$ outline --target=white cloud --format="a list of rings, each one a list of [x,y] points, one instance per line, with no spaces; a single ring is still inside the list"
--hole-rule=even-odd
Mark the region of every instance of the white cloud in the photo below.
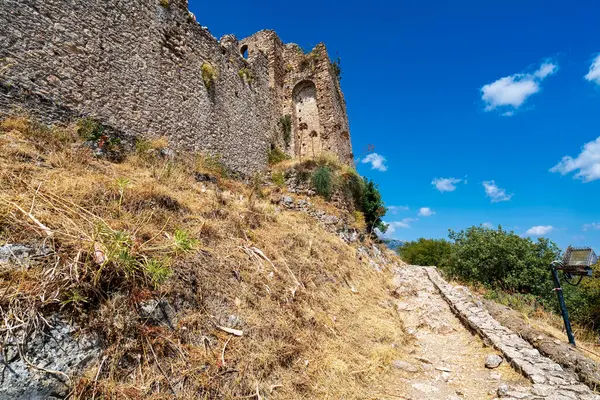
[[[507,201],[512,198],[513,194],[507,194],[505,189],[499,188],[496,184],[494,180],[490,181],[484,181],[483,184],[486,194],[490,198],[492,203]]]
[[[418,215],[420,216],[427,217],[431,216],[435,214],[434,210],[433,212],[429,207],[423,207],[419,209],[419,211]]]
[[[387,170],[387,166],[385,165],[386,159],[382,156],[376,153],[370,153],[361,160],[361,163],[366,164],[371,164],[371,169],[374,169],[379,171],[384,172]]]
[[[600,54],[595,57],[595,58],[589,68],[589,72],[583,77],[587,80],[593,82],[600,85]]]
[[[443,192],[451,192],[457,189],[456,184],[461,182],[462,180],[463,179],[453,178],[434,178],[431,183],[435,186],[438,191]]]
[[[530,73],[519,73],[504,77],[485,85],[480,89],[482,93],[482,100],[486,103],[485,111],[491,111],[501,107],[503,111],[502,116],[512,116],[515,110],[519,108],[530,96],[540,91],[540,86],[542,81],[549,76],[555,73],[558,69],[558,65],[551,62],[543,62],[537,71]]]
[[[388,213],[393,214],[397,214],[402,211],[408,211],[410,207],[406,206],[387,206]]]
[[[574,171],[578,171],[573,177],[580,179],[584,182],[589,182],[600,178],[600,136],[596,140],[586,143],[583,147],[579,155],[575,158],[568,156],[563,157],[559,163],[550,169],[551,172],[557,172],[564,175]]]
[[[484,228],[491,228],[493,227],[492,223],[488,222],[485,222],[481,224]]]
[[[553,227],[549,225],[547,226],[534,226],[529,229],[525,232],[526,235],[537,236],[542,236],[547,234],[554,230],[554,227]]]
[[[586,224],[583,225],[583,231],[596,230],[600,230],[600,223],[596,222],[592,223]]]
[[[393,238],[394,234],[399,229],[407,229],[411,227],[410,224],[411,223],[418,220],[417,218],[405,218],[399,221],[393,221],[389,222],[385,221],[384,222],[388,227],[385,233],[381,233],[377,228],[377,236],[384,238]]]

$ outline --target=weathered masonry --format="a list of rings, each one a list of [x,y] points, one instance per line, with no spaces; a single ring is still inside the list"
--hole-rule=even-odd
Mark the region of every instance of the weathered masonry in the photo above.
[[[23,110],[48,123],[64,122],[73,118],[92,117],[122,135],[134,137],[168,136],[171,146],[180,150],[218,154],[230,168],[246,174],[266,167],[267,151],[276,145],[297,159],[312,157],[324,151],[336,153],[346,164],[353,161],[344,97],[325,47],[322,43],[306,55],[296,44],[283,44],[273,31],[262,31],[240,42],[230,34],[218,41],[188,13],[187,0],[1,0],[0,5],[0,114]],[[284,134],[281,121],[287,114],[292,121],[290,135]]]

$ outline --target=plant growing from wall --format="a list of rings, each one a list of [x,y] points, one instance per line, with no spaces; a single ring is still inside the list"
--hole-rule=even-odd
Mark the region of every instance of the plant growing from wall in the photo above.
[[[210,90],[217,76],[216,71],[216,70],[212,65],[208,63],[204,63],[201,68],[202,78],[205,86],[207,90]]]
[[[339,55],[338,53],[337,58],[337,59],[330,63],[334,74],[338,80],[338,82],[341,81],[342,70],[341,65],[341,59]]]
[[[291,115],[287,114],[283,116],[279,119],[279,124],[282,130],[283,137],[286,149],[288,147],[289,147],[291,139],[292,123]]]
[[[159,3],[163,8],[169,8],[170,4],[170,0],[160,0]]]
[[[325,198],[326,200],[330,200],[333,188],[333,179],[332,172],[330,168],[325,166],[322,166],[316,169],[311,178],[311,182],[313,187],[317,194]]]
[[[252,71],[245,67],[243,68],[241,68],[238,72],[239,77],[243,79],[246,83],[250,84],[252,82],[253,78]]]

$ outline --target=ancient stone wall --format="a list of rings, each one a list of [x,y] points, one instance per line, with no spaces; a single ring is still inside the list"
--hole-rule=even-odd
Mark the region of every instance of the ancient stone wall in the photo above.
[[[167,136],[172,148],[219,155],[227,166],[242,173],[250,173],[265,167],[269,148],[276,145],[299,157],[314,154],[308,140],[318,139],[318,150],[337,152],[343,161],[351,163],[352,159],[345,106],[338,81],[333,75],[325,47],[321,44],[306,56],[296,45],[284,45],[273,31],[262,31],[240,43],[234,36],[226,35],[219,42],[189,14],[186,0],[1,0],[0,5],[0,114],[22,109],[51,124],[81,117],[93,117],[114,132],[127,137],[148,137]],[[315,128],[304,133],[296,117],[291,141],[285,143],[279,121],[284,114],[294,115],[292,92],[303,80],[314,83],[318,118]],[[241,55],[248,48],[247,60]]]
[[[240,41],[240,52],[248,51],[249,56],[259,51],[268,56],[271,88],[276,91],[275,98],[279,105],[283,115],[291,115],[293,124],[291,139],[288,143],[284,143],[281,138],[275,140],[278,144],[282,145],[291,156],[298,158],[311,158],[322,152],[336,153],[342,162],[352,164],[353,160],[345,102],[338,79],[333,70],[331,62],[324,44],[319,44],[310,52],[305,54],[297,44],[283,44],[274,32],[266,30]]]

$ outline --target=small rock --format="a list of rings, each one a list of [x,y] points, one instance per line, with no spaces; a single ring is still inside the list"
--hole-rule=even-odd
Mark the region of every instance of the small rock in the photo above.
[[[413,388],[421,392],[426,393],[430,393],[437,392],[440,390],[436,387],[425,383],[416,383],[412,385]]]
[[[399,360],[394,360],[392,363],[393,367],[407,372],[415,373],[419,371],[419,369],[413,365],[405,361]]]
[[[217,183],[217,178],[214,176],[209,174],[197,172],[195,172],[194,176],[196,181],[199,182],[206,182]]]
[[[503,358],[498,355],[489,355],[486,360],[485,363],[485,367],[491,369],[497,368],[502,362]]]
[[[177,324],[177,319],[174,308],[165,300],[150,299],[150,300],[140,303],[140,316],[152,324],[157,325],[164,325],[174,329]]]
[[[497,391],[497,395],[500,397],[505,397],[509,394],[508,393],[510,390],[509,386],[506,384],[502,384],[498,387]]]

